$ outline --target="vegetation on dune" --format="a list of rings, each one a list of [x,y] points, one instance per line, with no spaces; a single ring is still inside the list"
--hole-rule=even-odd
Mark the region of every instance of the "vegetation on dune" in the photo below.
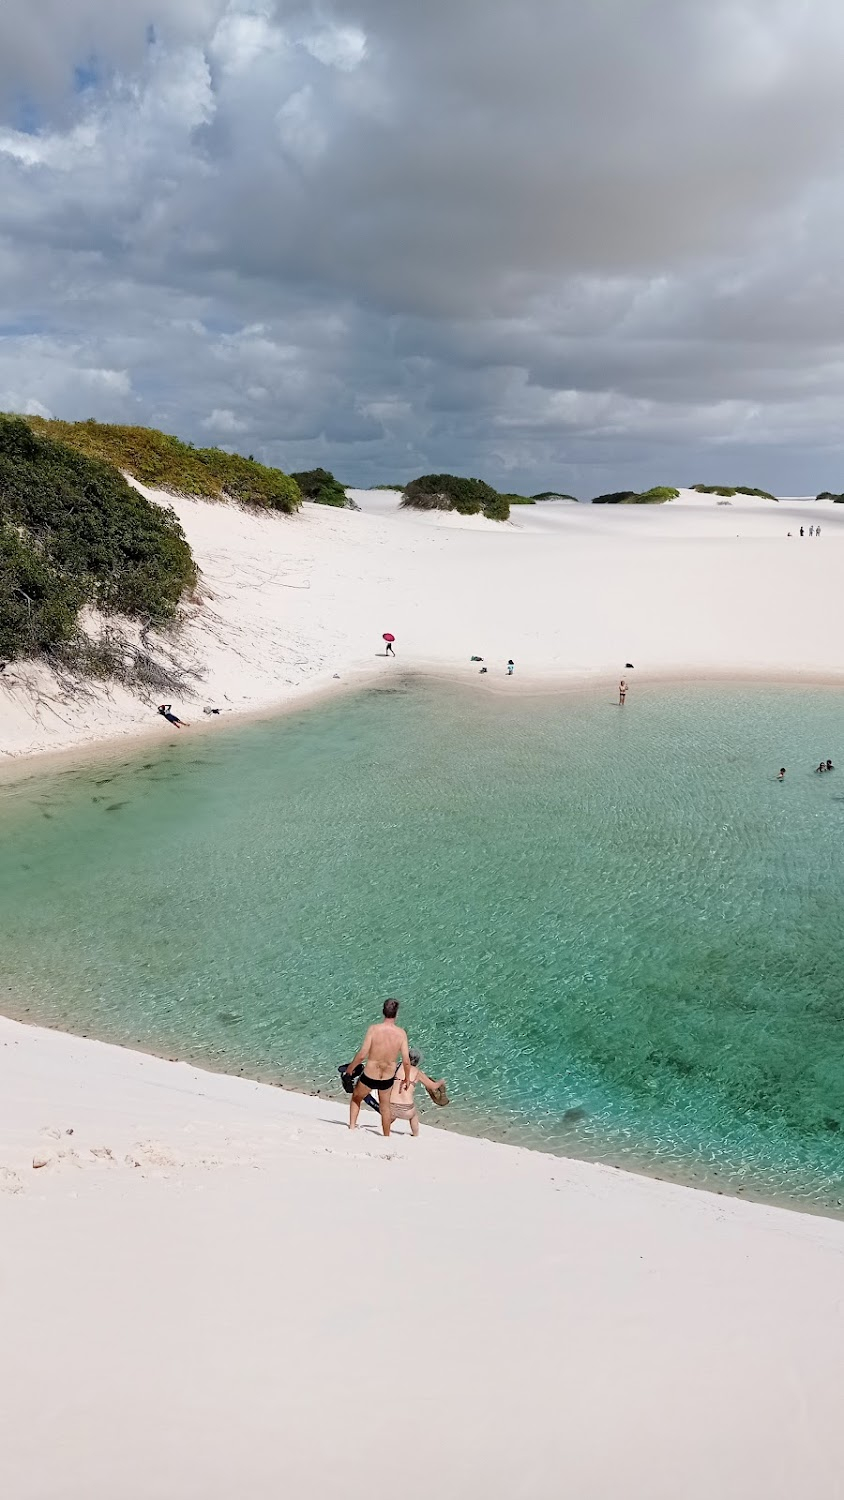
[[[724,497],[731,497],[737,495],[747,495],[774,500],[778,498],[764,490],[758,488],[742,486],[720,486],[700,484],[696,484],[690,487],[696,492],[706,494],[713,494]]]
[[[218,448],[197,448],[173,436],[150,428],[107,424],[92,420],[74,423],[28,416],[26,421],[36,433],[63,443],[88,457],[99,460],[127,473],[144,485],[198,498],[223,500],[290,513],[297,509],[301,497],[295,480],[278,469],[271,468],[238,454],[230,454]]]
[[[296,482],[303,498],[316,503],[333,506],[353,508],[344,488],[329,471],[319,468],[309,471],[301,471],[290,476]]]
[[[829,499],[836,503],[844,503],[844,493],[822,492],[815,497],[819,500],[824,499]]]
[[[508,497],[499,493],[483,481],[446,474],[423,475],[409,483],[404,490],[403,506],[425,510],[453,510],[465,515],[482,513],[490,519],[504,521],[509,518],[510,503]]]
[[[679,497],[679,489],[667,486],[657,486],[643,492],[624,491],[607,493],[593,498],[591,504],[660,504]]]
[[[535,494],[530,498],[534,501],[542,501],[563,499],[568,500],[577,501],[577,497],[564,492],[547,491]]]
[[[508,492],[501,497],[507,501],[509,505],[535,505],[535,497]]]
[[[181,595],[197,581],[192,553],[174,514],[146,500],[111,466],[34,430],[29,421],[0,414],[0,650],[6,660],[48,654],[72,642],[83,643],[78,614],[86,604],[106,615],[123,615],[145,626],[165,624],[174,617]]]

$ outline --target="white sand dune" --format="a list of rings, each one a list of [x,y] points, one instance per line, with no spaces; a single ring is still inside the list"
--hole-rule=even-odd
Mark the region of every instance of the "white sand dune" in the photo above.
[[[0,1020],[0,1229],[1,1241],[0,1491],[11,1500],[272,1500],[281,1495],[369,1497],[387,1486],[413,1499],[570,1495],[637,1500],[831,1500],[841,1496],[840,1407],[844,1376],[844,1224],[735,1201],[598,1167],[434,1131],[382,1140],[371,1127],[349,1136],[340,1105]]]
[[[502,678],[507,658],[515,658],[517,675],[507,690],[616,677],[626,661],[635,663],[638,680],[659,674],[844,677],[840,644],[844,622],[844,508],[827,501],[780,503],[736,496],[727,506],[689,491],[667,505],[636,507],[574,505],[563,501],[513,508],[511,522],[401,510],[396,492],[349,492],[362,509],[353,512],[308,505],[295,517],[256,515],[231,506],[179,499],[172,501],[201,567],[201,604],[190,606],[172,654],[202,675],[193,694],[174,705],[189,720],[201,719],[205,705],[231,712],[263,711],[400,667],[479,679],[468,658],[481,654],[489,667],[488,688]],[[144,731],[168,733],[151,706],[118,689],[64,697],[44,669],[13,664],[0,677],[0,754],[10,757]],[[397,635],[397,664],[383,658],[383,631]],[[799,539],[799,526],[819,523],[822,537]]]

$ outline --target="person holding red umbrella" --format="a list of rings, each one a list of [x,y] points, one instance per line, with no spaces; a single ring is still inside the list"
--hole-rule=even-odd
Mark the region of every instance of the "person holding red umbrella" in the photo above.
[[[395,657],[395,653],[393,648],[393,644],[395,640],[395,636],[391,633],[388,632],[383,634],[383,638],[386,643],[386,648],[385,655]]]

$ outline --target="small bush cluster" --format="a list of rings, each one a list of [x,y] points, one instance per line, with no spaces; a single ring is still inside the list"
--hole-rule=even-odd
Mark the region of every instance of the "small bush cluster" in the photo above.
[[[316,503],[339,507],[351,507],[345,489],[330,472],[320,468],[309,471],[303,471],[292,474],[291,478],[295,481],[303,498]]]
[[[768,492],[758,488],[739,486],[719,486],[696,484],[690,487],[696,492],[706,494],[713,494],[725,497],[732,497],[738,494],[776,500],[776,497]]]
[[[679,497],[679,491],[675,488],[667,486],[656,486],[644,492],[623,491],[607,493],[593,498],[592,504],[654,504],[663,503]]]
[[[196,584],[196,570],[191,551],[174,514],[146,500],[112,467],[38,433],[23,419],[0,415],[0,650],[6,659],[38,655],[72,638],[78,631],[79,610],[87,603],[105,614],[119,614],[151,626],[172,620],[183,592]]]
[[[230,454],[218,448],[200,449],[173,436],[150,428],[105,424],[93,420],[75,423],[29,416],[26,421],[39,434],[65,444],[90,458],[97,459],[131,475],[144,485],[198,498],[225,500],[291,513],[297,509],[301,498],[295,481],[278,469],[271,468],[238,454]]]
[[[824,499],[829,499],[836,503],[844,503],[844,493],[822,492],[815,497],[819,500]]]
[[[426,510],[454,510],[466,515],[484,513],[489,519],[505,521],[509,518],[510,503],[508,497],[497,492],[482,480],[445,474],[423,475],[406,485],[402,506]]]
[[[576,501],[577,497],[563,492],[547,491],[536,494],[530,498],[534,501],[538,501],[557,500],[562,499]]]

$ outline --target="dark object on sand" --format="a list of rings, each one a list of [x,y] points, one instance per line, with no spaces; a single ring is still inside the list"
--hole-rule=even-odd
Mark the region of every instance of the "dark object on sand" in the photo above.
[[[470,656],[470,662],[481,662],[484,660],[481,656],[475,655]]]
[[[482,675],[488,672],[488,668],[485,666],[480,667],[480,671],[479,675]]]
[[[219,708],[207,706],[203,708],[203,713],[207,715],[218,715],[222,712]]]
[[[628,661],[625,665],[626,669],[634,669],[634,664],[629,662]]]
[[[349,1096],[353,1093],[356,1083],[363,1071],[363,1064],[359,1064],[351,1075],[347,1070],[347,1064],[337,1065],[337,1069],[343,1089]],[[380,1108],[378,1102],[370,1092],[362,1101],[380,1113]]]

